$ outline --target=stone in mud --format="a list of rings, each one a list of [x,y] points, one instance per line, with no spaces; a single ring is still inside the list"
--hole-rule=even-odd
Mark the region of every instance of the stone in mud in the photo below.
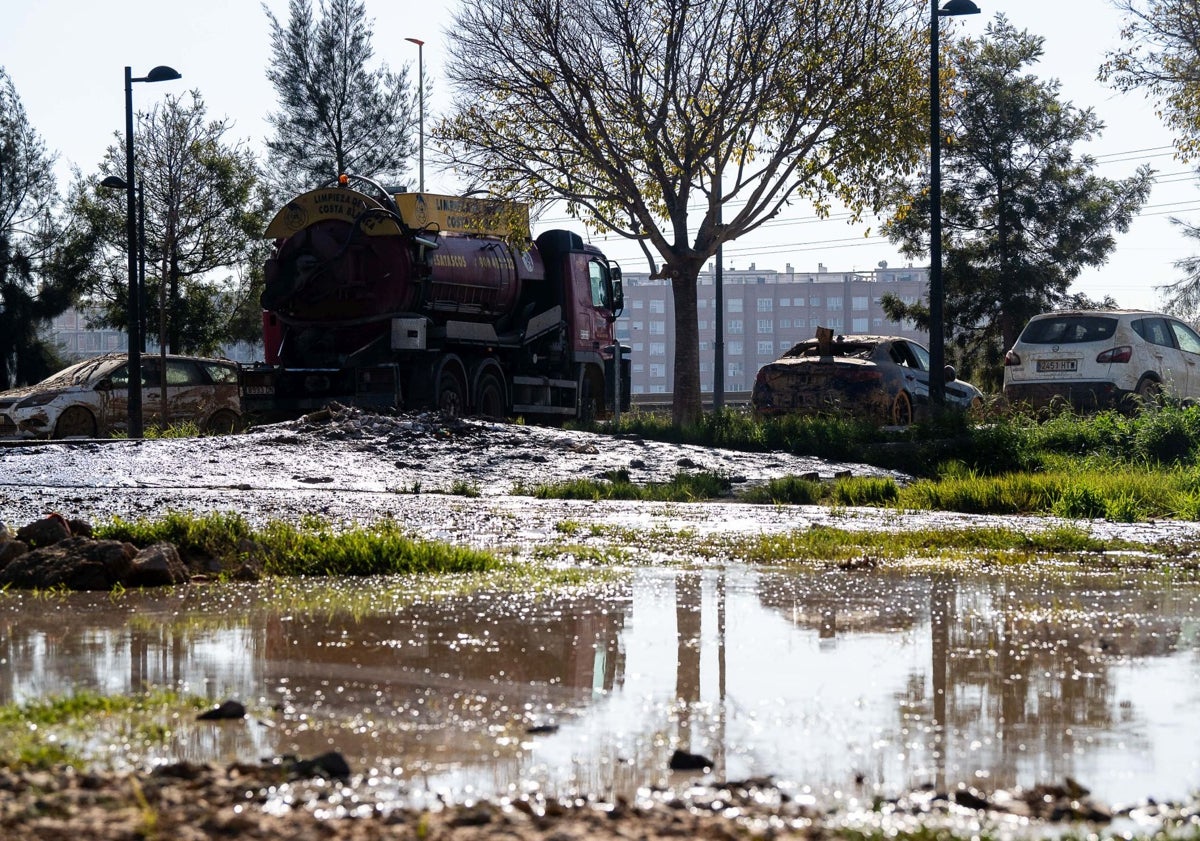
[[[165,586],[187,582],[190,576],[187,568],[181,559],[174,545],[166,542],[160,542],[140,550],[133,559],[132,568],[123,583],[128,586],[139,587]]]
[[[19,556],[29,551],[28,545],[22,541],[14,539],[5,539],[0,541],[0,570],[7,566],[10,562]]]
[[[50,546],[72,536],[72,532],[68,522],[65,518],[57,514],[51,514],[44,518],[34,521],[19,529],[16,538],[34,548]]]
[[[113,540],[94,540],[84,537],[68,537],[48,546],[41,546],[19,556],[0,569],[0,587],[7,586],[29,589],[47,589],[63,587],[74,590],[108,590],[119,584],[124,584],[132,569],[137,550],[133,545]]]

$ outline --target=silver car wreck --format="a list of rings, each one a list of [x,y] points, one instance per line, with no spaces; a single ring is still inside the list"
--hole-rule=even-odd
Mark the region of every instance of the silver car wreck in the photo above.
[[[759,417],[792,414],[855,414],[897,425],[908,425],[929,409],[929,354],[926,348],[913,340],[896,336],[849,335],[833,339],[832,331],[819,329],[818,337],[798,343],[779,359],[762,367],[757,375],[752,394],[752,405]],[[982,403],[982,394],[974,385],[957,379],[952,365],[944,369],[946,406],[963,411],[978,409]]]
[[[35,385],[0,393],[0,438],[91,438],[123,433],[128,429],[128,362],[126,354],[110,354],[76,363]],[[165,360],[166,419],[169,423],[192,422],[205,432],[230,432],[241,424],[237,364],[224,360],[170,355]],[[142,357],[143,418],[146,424],[157,423],[162,415],[164,361],[159,356]]]

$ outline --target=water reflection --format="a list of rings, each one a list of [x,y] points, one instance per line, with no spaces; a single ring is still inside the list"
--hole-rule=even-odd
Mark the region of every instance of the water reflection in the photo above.
[[[666,769],[675,747],[711,756],[716,779],[769,775],[825,793],[890,794],[931,782],[940,787],[966,782],[988,790],[1075,777],[1108,801],[1185,796],[1200,784],[1200,632],[1200,585],[1161,574],[1042,571],[956,577],[896,575],[865,571],[789,574],[740,568],[701,571],[636,570],[623,583],[557,597],[493,592],[418,600],[385,598],[351,613],[320,583],[306,599],[279,596],[268,586],[130,594],[116,600],[84,593],[50,601],[12,592],[0,597],[0,701],[25,700],[82,686],[115,693],[168,684],[218,700],[236,696],[253,709],[255,721],[219,726],[177,723],[165,754],[146,749],[143,760],[164,754],[216,761],[341,750],[356,770],[376,769],[408,790],[493,795],[536,786],[554,794],[577,790],[608,796],[687,779]],[[344,584],[348,591],[385,584],[355,580]]]

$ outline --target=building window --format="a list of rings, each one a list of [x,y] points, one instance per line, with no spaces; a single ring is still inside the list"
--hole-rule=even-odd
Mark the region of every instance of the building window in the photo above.
[[[661,384],[653,384],[651,387],[650,392],[656,394],[662,394],[666,393],[666,389],[665,385]]]
[[[742,341],[731,341],[728,346],[729,355],[742,355],[744,346]]]
[[[869,319],[864,317],[862,318],[852,318],[852,331],[858,333],[865,333],[868,329]]]
[[[780,329],[790,329],[792,325],[791,319],[781,319],[779,323]]]
[[[733,298],[725,302],[727,312],[732,313],[738,313],[743,312],[743,300],[740,298]]]
[[[756,325],[756,329],[758,333],[768,333],[773,332],[774,326],[772,320],[768,319],[758,319]]]
[[[710,362],[704,361],[700,363],[699,370],[701,374],[711,373],[712,369],[712,363]]]
[[[652,321],[650,324],[650,335],[665,335],[665,321]]]
[[[665,356],[665,343],[657,342],[652,342],[649,346],[649,356]]]
[[[774,343],[771,341],[759,341],[757,344],[757,354],[760,356],[771,356],[774,352]]]
[[[642,352],[644,347],[643,343],[639,342],[633,342],[632,345],[632,351],[636,353]]]
[[[867,310],[869,307],[869,298],[866,296],[856,296],[852,298],[852,309],[858,311]]]
[[[758,312],[773,312],[773,299],[769,298],[756,298],[756,308]]]
[[[781,307],[787,307],[791,305],[791,298],[781,298],[779,303]]]
[[[644,321],[633,321],[631,324],[631,331],[641,331],[644,327]]]
[[[731,334],[742,334],[744,331],[743,320],[730,320],[728,323],[728,329]]]
[[[729,362],[727,366],[727,374],[731,377],[741,377],[744,372],[744,367],[742,362]]]
[[[644,308],[644,301],[640,299],[632,301],[632,309],[639,310]]]
[[[697,302],[697,309],[706,309],[708,305],[707,299],[699,299]]]
[[[837,297],[830,297],[826,299],[826,305],[828,310],[833,311],[838,311],[842,310],[843,304],[843,298],[839,296]]]
[[[706,341],[700,341],[699,344],[699,350],[702,352],[708,351],[710,348],[710,343]]]
[[[651,299],[649,309],[652,314],[661,314],[665,313],[665,301],[660,299],[658,300],[652,300]]]
[[[664,378],[666,374],[665,365],[661,363],[652,363],[650,366],[650,378]]]
[[[645,369],[644,363],[634,363],[631,367],[633,373],[643,373]]]
[[[818,296],[811,296],[809,299],[809,307],[820,307],[822,299]]]

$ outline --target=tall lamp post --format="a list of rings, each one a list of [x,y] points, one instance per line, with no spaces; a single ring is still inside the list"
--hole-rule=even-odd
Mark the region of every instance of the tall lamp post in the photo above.
[[[423,70],[423,48],[424,40],[409,37],[404,40],[416,44],[418,48],[419,92],[419,192],[424,193],[424,93]]]
[[[169,66],[156,66],[146,76],[134,78],[130,67],[124,67],[126,124],[126,171],[125,184],[127,200],[128,292],[129,345],[128,352],[129,391],[128,402],[128,434],[131,439],[143,438],[141,366],[141,312],[138,276],[138,236],[135,201],[133,129],[134,119],[132,93],[132,82],[162,82],[181,78],[181,74]]]
[[[951,0],[939,9],[939,0],[931,0],[930,47],[930,76],[929,83],[931,120],[930,129],[930,194],[931,206],[929,292],[930,349],[930,369],[929,384],[930,400],[935,411],[939,411],[945,403],[945,387],[944,294],[942,274],[940,146],[941,140],[940,116],[939,51],[938,17],[977,14],[981,11],[972,0]]]

